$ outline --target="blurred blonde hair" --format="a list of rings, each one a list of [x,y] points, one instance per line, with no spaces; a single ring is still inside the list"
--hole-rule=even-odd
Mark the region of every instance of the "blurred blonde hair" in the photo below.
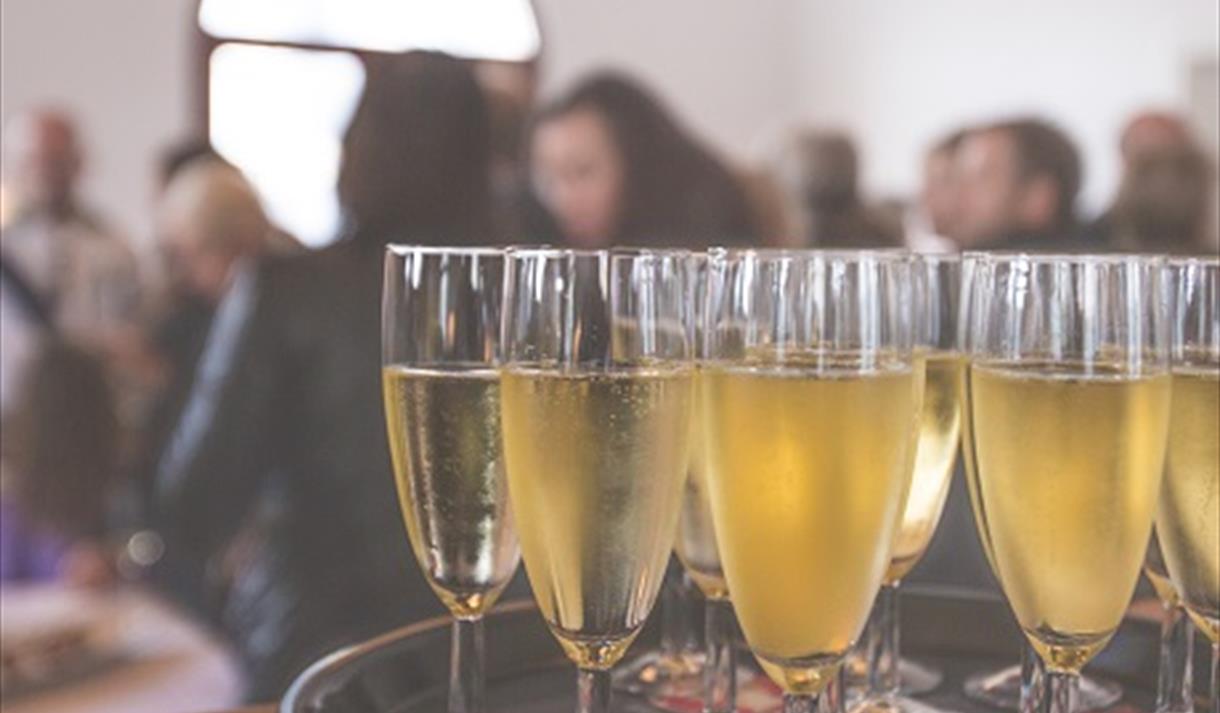
[[[160,206],[158,223],[163,233],[181,236],[209,250],[231,254],[252,254],[265,248],[272,232],[272,226],[254,189],[238,169],[219,161],[202,161],[182,170],[167,186]]]

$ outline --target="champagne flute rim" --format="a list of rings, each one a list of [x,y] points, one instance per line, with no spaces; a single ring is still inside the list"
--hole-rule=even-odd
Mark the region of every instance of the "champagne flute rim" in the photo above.
[[[916,252],[912,251],[911,258],[913,261],[931,264],[955,264],[963,262],[965,258],[965,254],[956,252]]]
[[[1196,255],[1189,255],[1173,256],[1168,258],[1168,264],[1175,268],[1200,266],[1205,268],[1220,267],[1220,255],[1208,254],[1198,254]]]
[[[423,255],[432,256],[436,255],[479,256],[501,256],[505,254],[506,248],[490,246],[439,246],[419,245],[404,243],[388,243],[385,248],[387,254],[399,257],[410,255]]]
[[[1003,251],[986,251],[976,250],[963,252],[960,258],[964,261],[1015,262],[1026,262],[1038,264],[1069,263],[1116,265],[1130,263],[1166,264],[1169,260],[1168,255],[1157,253],[1079,253],[1057,252]]]
[[[613,247],[598,249],[589,249],[546,246],[509,246],[504,249],[505,257],[563,257],[588,258],[606,256],[611,258],[654,257],[687,257],[695,254],[689,250],[678,248]]]
[[[709,255],[714,254],[719,257],[728,258],[752,257],[770,260],[822,258],[827,259],[869,258],[898,262],[909,260],[913,254],[910,250],[903,248],[881,248],[851,249],[833,248],[829,249],[813,248],[761,248],[749,247],[737,248],[721,247],[707,250]]]

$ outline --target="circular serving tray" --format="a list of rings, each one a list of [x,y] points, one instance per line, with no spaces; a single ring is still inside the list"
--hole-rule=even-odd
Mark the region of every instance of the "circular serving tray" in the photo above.
[[[450,619],[436,618],[414,624],[334,653],[318,661],[298,677],[281,703],[280,713],[407,713],[444,711],[448,681]],[[1011,613],[1002,599],[956,590],[915,587],[902,592],[902,643],[904,655],[941,668],[945,676],[939,687],[918,699],[946,710],[996,713],[993,709],[969,701],[960,693],[965,677],[1013,663],[1017,659],[1022,642]],[[513,601],[497,607],[486,620],[488,710],[510,713],[571,712],[575,701],[575,669],[563,655],[531,601]],[[1150,710],[1154,698],[1158,629],[1153,622],[1127,619],[1110,644],[1085,671],[1118,682],[1126,689],[1118,708]],[[616,692],[614,710],[624,713],[678,709],[657,707],[644,698]],[[650,621],[628,653],[628,659],[655,646],[658,628]],[[753,668],[755,663],[742,646],[741,665]]]

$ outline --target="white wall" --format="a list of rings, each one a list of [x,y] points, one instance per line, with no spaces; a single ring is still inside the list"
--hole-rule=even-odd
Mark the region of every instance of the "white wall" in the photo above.
[[[46,103],[67,108],[79,118],[88,150],[84,190],[88,198],[134,239],[146,239],[150,232],[148,208],[156,152],[167,143],[181,137],[191,125],[191,44],[189,40],[194,5],[193,0],[4,0],[0,8],[0,116],[6,123],[13,113]]]
[[[801,8],[805,0],[764,0],[760,2],[689,0],[617,0],[613,2],[590,2],[566,0],[535,0],[543,28],[542,95],[558,92],[588,71],[609,66],[626,70],[644,79],[680,114],[684,123],[723,149],[741,153],[762,137],[795,120],[799,110],[797,48],[801,41]]]
[[[1085,204],[1095,208],[1105,203],[1117,179],[1116,141],[1122,123],[1134,112],[1153,105],[1184,109],[1188,94],[1188,60],[1196,56],[1216,56],[1218,43],[1216,0],[1013,0],[980,2],[976,0],[854,0],[850,2],[816,2],[803,5],[805,38],[800,47],[802,113],[815,122],[850,127],[866,153],[866,180],[876,193],[908,193],[917,183],[921,155],[931,141],[962,123],[1016,113],[1036,113],[1059,122],[1081,145],[1086,162]]]

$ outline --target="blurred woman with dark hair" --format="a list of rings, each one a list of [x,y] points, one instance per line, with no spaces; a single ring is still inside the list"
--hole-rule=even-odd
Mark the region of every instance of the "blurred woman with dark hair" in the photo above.
[[[108,498],[119,468],[120,433],[115,398],[101,360],[78,348],[53,338],[46,341],[28,366],[13,402],[6,412],[2,443],[3,469],[3,494],[0,505],[0,581],[39,581],[60,579],[75,583],[94,583],[109,571],[99,544],[104,533]]]
[[[489,128],[483,97],[467,65],[436,53],[410,53],[370,66],[367,87],[346,136],[338,191],[348,224],[342,240],[328,249],[295,258],[267,261],[256,274],[238,275],[219,309],[189,398],[158,468],[156,484],[168,546],[223,564],[228,595],[222,616],[248,666],[251,700],[278,698],[291,678],[312,660],[334,648],[441,611],[412,558],[397,506],[381,409],[379,312],[383,247],[389,241],[458,245],[489,240]],[[256,548],[243,536],[257,511],[263,537]],[[241,557],[232,557],[233,541],[241,542]]]
[[[528,236],[592,249],[612,245],[701,247],[716,244],[751,243],[760,231],[741,184],[723,163],[681,127],[660,102],[635,82],[619,74],[605,73],[592,76],[537,114],[528,137],[532,210],[527,212]]]

